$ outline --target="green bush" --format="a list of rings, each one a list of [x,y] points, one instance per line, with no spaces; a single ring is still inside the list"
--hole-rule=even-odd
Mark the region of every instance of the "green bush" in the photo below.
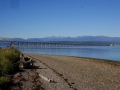
[[[8,78],[2,76],[1,78],[0,76],[0,86],[6,86],[9,81]]]
[[[5,48],[0,48],[0,76],[4,75],[2,74],[7,74],[9,72],[13,70],[13,64],[11,63],[14,63],[20,60],[20,53],[22,53],[18,50],[14,48],[4,49]]]
[[[18,50],[12,47],[11,47],[8,49],[4,50],[5,54],[5,59],[6,57],[9,61],[10,59],[10,62],[14,63],[19,61],[20,59],[20,53],[22,53]]]
[[[20,56],[21,52],[18,50],[12,47],[7,49],[1,48],[0,49],[0,87],[5,87],[9,81],[6,77],[3,77],[4,74],[8,74],[9,72],[13,71],[13,63],[18,62],[20,60]]]
[[[10,61],[6,59],[2,59],[1,61],[0,59],[0,70],[1,74],[0,72],[1,75],[5,74],[9,74],[7,73],[10,72],[13,70],[13,66],[11,62]]]

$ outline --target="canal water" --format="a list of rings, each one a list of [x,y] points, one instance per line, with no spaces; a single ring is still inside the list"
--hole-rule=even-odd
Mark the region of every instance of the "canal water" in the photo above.
[[[120,61],[120,46],[57,46],[41,47],[37,47],[31,46],[33,47],[22,47],[18,48],[21,52],[26,53],[42,54],[58,55],[71,56],[86,57],[97,58],[111,60]],[[9,43],[0,43],[0,47],[2,47],[7,48],[5,47],[9,46]]]

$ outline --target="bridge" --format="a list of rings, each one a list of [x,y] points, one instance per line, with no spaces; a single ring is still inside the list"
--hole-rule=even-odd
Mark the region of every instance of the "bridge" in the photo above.
[[[39,47],[43,47],[58,46],[120,46],[120,42],[110,42],[96,41],[78,41],[80,42],[76,41],[53,41],[49,42],[51,41],[45,42],[36,42],[22,41],[15,41],[9,38],[1,38],[0,36],[0,42],[10,42],[10,46],[21,47],[32,47],[30,46]]]

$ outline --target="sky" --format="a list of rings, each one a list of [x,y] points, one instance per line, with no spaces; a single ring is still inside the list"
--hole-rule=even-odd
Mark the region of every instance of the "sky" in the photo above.
[[[71,36],[69,37],[84,36],[98,36],[98,35],[114,37],[120,37],[120,0],[0,0],[0,37],[4,37],[13,38],[17,37],[18,38],[25,38],[23,39],[32,38],[39,38],[51,36],[62,36],[66,37]]]

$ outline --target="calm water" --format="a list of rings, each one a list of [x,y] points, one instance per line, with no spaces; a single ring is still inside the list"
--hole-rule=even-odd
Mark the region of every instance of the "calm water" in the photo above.
[[[39,47],[38,48],[34,47],[30,47],[26,48],[28,47],[22,48],[24,47],[19,48],[20,51],[26,53],[30,53],[43,54],[58,55],[72,56],[87,57],[98,58],[112,60],[120,61],[120,46],[71,46],[57,47],[51,46],[53,47],[41,47],[43,48]],[[0,46],[4,47],[9,46],[9,43],[0,43]]]

